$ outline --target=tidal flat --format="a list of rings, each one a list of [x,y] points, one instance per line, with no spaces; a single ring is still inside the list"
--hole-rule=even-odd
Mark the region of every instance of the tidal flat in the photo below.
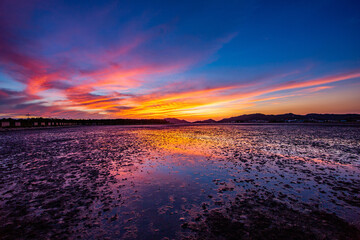
[[[40,129],[0,132],[0,239],[360,239],[360,128],[355,126],[294,125],[289,124],[277,125],[262,125],[117,126],[104,126]]]

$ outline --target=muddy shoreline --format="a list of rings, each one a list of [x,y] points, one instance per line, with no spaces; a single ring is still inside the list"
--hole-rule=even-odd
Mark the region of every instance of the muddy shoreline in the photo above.
[[[360,129],[352,126],[337,126],[280,124],[274,125],[227,125],[106,126],[35,129],[31,131],[8,131],[0,133],[0,239],[148,239],[152,238],[161,239],[359,239],[360,221]]]

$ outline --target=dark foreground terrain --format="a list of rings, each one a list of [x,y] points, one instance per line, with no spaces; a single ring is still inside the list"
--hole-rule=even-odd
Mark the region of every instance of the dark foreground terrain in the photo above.
[[[25,130],[0,132],[0,239],[169,239],[360,239],[360,128],[343,126],[259,125],[209,125],[205,126],[157,126],[139,127],[103,126]]]

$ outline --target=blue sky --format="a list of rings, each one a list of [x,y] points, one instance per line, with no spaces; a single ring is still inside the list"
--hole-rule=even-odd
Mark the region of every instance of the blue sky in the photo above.
[[[309,112],[360,113],[360,46],[360,3],[356,1],[135,1],[32,1],[4,0],[0,4],[0,117],[20,117],[25,115],[82,118],[155,118],[174,117],[196,120],[210,118],[218,119],[248,113],[280,113],[291,112],[303,114]]]

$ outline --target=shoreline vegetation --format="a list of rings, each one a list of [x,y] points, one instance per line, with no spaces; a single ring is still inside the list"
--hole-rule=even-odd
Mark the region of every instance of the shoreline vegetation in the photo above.
[[[4,129],[13,128],[28,128],[70,126],[118,125],[151,125],[174,124],[215,124],[238,123],[254,123],[258,124],[265,123],[312,123],[351,124],[360,124],[360,114],[315,114],[297,115],[292,113],[276,115],[267,115],[258,113],[256,114],[251,114],[228,118],[217,121],[211,119],[200,121],[191,122],[175,118],[155,119],[70,119],[48,118],[32,118],[20,119],[6,118],[0,119],[0,128]]]

